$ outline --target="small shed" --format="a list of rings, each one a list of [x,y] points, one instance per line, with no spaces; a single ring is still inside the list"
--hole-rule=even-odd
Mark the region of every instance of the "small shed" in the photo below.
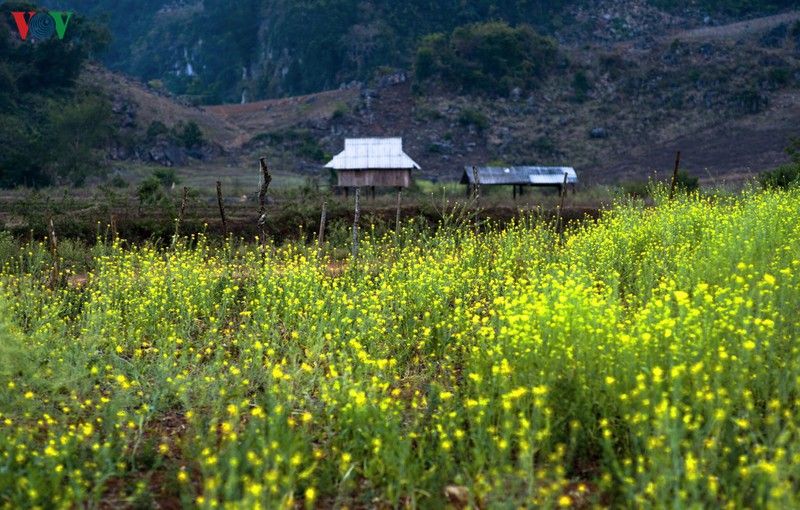
[[[352,187],[385,187],[408,188],[412,182],[411,171],[420,168],[403,150],[402,138],[360,138],[345,140],[344,150],[333,158],[325,167],[336,171],[338,186],[346,189]]]
[[[518,190],[520,194],[527,187],[560,187],[564,186],[566,176],[566,184],[572,186],[573,192],[578,181],[577,174],[574,168],[570,167],[515,166],[511,167],[480,167],[466,166],[460,182],[468,186],[467,191],[476,184],[476,173],[479,186],[493,186],[508,185],[513,186],[513,193],[515,198]]]

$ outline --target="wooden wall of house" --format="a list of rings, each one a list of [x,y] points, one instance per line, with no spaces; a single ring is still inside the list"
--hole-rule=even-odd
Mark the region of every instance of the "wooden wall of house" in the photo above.
[[[407,169],[399,169],[397,170],[338,170],[338,186],[343,187],[399,187],[408,188],[411,184],[411,170]]]

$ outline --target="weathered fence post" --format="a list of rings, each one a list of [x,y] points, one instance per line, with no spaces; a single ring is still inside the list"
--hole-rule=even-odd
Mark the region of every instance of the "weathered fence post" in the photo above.
[[[259,194],[259,206],[260,204],[258,224],[260,235],[260,241],[263,246],[266,242],[266,202],[267,192],[272,179],[265,157],[259,160],[260,164],[261,174],[261,186]]]
[[[187,186],[183,188],[183,193],[180,211],[179,221],[182,223],[184,219],[185,215],[186,208],[188,200],[188,194],[189,190]]]
[[[354,213],[353,234],[353,238],[352,255],[354,259],[357,257],[359,248],[359,231],[360,209],[360,187],[355,187],[355,206]]]
[[[399,232],[400,228],[401,210],[401,202],[402,188],[398,187],[397,196],[396,216],[395,233],[396,236]]]
[[[480,198],[480,180],[479,171],[477,166],[473,166],[472,170],[474,183],[473,192],[473,199],[477,202]]]
[[[325,200],[322,205],[321,217],[320,221],[318,237],[318,246],[319,250],[322,250],[324,239],[326,223],[327,203]]]
[[[50,287],[55,289],[59,276],[58,244],[52,217],[49,222],[49,232],[51,253],[53,261],[52,271],[50,281]]]
[[[222,185],[221,181],[216,181],[216,189],[219,209],[222,222],[223,236],[227,241],[228,233],[223,199],[222,190]]]
[[[673,200],[676,188],[677,181],[680,164],[681,152],[677,150],[675,165],[671,183],[669,198],[670,201]]]
[[[480,179],[479,170],[477,166],[473,166],[472,169],[474,184],[473,192],[474,208],[474,218],[475,230],[477,234],[479,231],[479,214],[478,209],[480,198]]]

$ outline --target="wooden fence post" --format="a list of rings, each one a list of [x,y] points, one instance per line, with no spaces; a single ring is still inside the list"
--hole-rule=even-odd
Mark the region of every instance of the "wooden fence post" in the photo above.
[[[396,213],[395,236],[399,233],[400,228],[401,210],[401,202],[402,188],[398,186],[397,199]]]
[[[58,244],[52,217],[49,222],[49,232],[51,253],[53,261],[52,271],[50,281],[50,287],[53,288],[57,285],[59,274],[58,248]]]
[[[258,225],[260,233],[260,241],[263,246],[266,242],[266,200],[268,189],[272,179],[266,160],[266,158],[260,158],[261,182],[261,186],[259,194],[259,214]]]
[[[320,221],[318,237],[318,246],[319,250],[322,250],[324,239],[326,223],[327,203],[325,200],[322,205],[321,217]]]
[[[355,187],[355,208],[354,213],[353,234],[353,238],[352,255],[354,259],[357,257],[359,248],[359,231],[360,209],[360,187]]]
[[[677,150],[675,165],[671,183],[669,198],[670,201],[673,200],[676,188],[677,181],[680,164],[681,152]]]
[[[184,219],[185,215],[186,208],[188,200],[188,191],[189,191],[188,187],[184,187],[183,189],[183,193],[180,211],[179,221],[182,223]]]
[[[477,166],[473,166],[472,169],[474,184],[473,192],[474,208],[474,220],[476,235],[479,231],[479,216],[478,209],[480,198],[480,179],[479,170]]]
[[[222,222],[223,233],[223,237],[227,240],[228,235],[227,225],[225,213],[223,197],[222,192],[222,185],[221,181],[216,181],[216,189],[219,208],[221,218]]]

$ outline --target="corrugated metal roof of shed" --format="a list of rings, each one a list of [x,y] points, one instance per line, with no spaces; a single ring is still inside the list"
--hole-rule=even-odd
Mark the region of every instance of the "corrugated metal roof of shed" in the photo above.
[[[420,169],[419,165],[412,160],[402,149],[402,138],[362,138],[360,139],[345,139],[345,149],[333,158],[325,167],[340,170],[394,169]]]
[[[478,167],[478,177],[481,185],[559,185],[563,183],[565,173],[567,176],[567,183],[572,184],[577,183],[577,172],[571,167],[516,166],[518,167]],[[474,184],[473,166],[466,166],[461,180],[461,184]]]

